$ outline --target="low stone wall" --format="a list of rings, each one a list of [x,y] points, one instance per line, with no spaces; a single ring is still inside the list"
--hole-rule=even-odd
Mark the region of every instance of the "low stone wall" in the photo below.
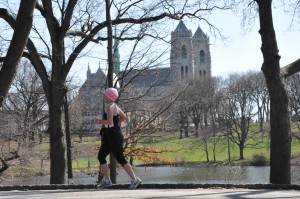
[[[196,188],[203,189],[214,189],[218,188],[229,189],[262,189],[283,190],[300,190],[300,185],[293,185],[261,184],[246,184],[242,185],[232,184],[141,184],[138,188],[145,189],[198,189]],[[31,190],[47,190],[70,189],[96,189],[96,184],[80,185],[62,185],[56,184],[54,185],[35,185],[13,186],[0,186],[0,191],[7,191],[18,190],[22,191]],[[129,184],[116,184],[106,189],[128,189]]]

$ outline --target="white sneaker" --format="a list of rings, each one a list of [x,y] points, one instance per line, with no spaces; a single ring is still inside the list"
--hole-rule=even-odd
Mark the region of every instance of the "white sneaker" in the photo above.
[[[135,180],[131,180],[131,185],[130,183],[129,189],[136,189],[138,185],[140,185],[142,182],[143,181],[139,178],[137,176]]]
[[[100,189],[112,186],[113,185],[111,181],[112,180],[105,180],[103,179],[100,184],[97,185],[97,189]]]

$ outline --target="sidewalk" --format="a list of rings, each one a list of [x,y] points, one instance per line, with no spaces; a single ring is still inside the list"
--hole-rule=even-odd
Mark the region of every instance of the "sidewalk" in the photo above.
[[[128,185],[115,185],[108,189],[100,189],[102,190],[95,189],[95,185],[54,185],[32,186],[20,186],[0,187],[0,199],[72,199],[76,198],[81,199],[94,199],[98,198],[111,199],[121,198],[126,199],[157,199],[168,198],[193,199],[197,198],[204,199],[224,199],[271,198],[269,199],[290,198],[296,199],[300,198],[300,186],[296,185],[275,185],[267,184],[245,185],[213,184],[142,184],[137,190],[127,190]]]
[[[261,189],[263,190],[251,189],[222,189],[217,189],[148,189],[126,190],[119,190],[121,189],[114,190],[110,189],[102,190],[95,190],[97,189],[89,190],[41,190],[19,191],[6,191],[0,192],[0,198],[3,199],[100,199],[98,198],[107,199],[116,199],[120,198],[125,199],[166,199],[170,198],[175,199],[232,199],[262,199],[260,198],[278,199],[282,198],[283,199],[296,199],[300,198],[300,191],[296,190],[269,190]]]

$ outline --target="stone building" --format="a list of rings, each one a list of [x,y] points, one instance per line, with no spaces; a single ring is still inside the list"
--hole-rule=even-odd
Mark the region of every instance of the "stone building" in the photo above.
[[[143,100],[158,98],[158,99],[162,97],[162,91],[168,91],[170,95],[178,85],[185,84],[186,80],[190,81],[196,78],[211,76],[211,59],[209,45],[209,39],[199,26],[193,36],[191,29],[190,31],[181,20],[171,35],[170,66],[165,68],[157,67],[149,69],[131,70],[128,74],[128,71],[120,71],[120,57],[118,49],[118,41],[115,41],[114,48],[114,60],[115,64],[114,68],[117,75],[123,79],[123,83],[126,84],[130,82],[122,94],[123,98],[141,99],[139,96],[143,96]],[[94,125],[93,120],[96,115],[100,115],[102,111],[102,100],[101,96],[106,84],[106,76],[100,66],[96,73],[92,74],[89,67],[88,67],[86,80],[79,91],[79,95],[83,102],[84,111],[83,118],[84,124],[82,128],[85,132],[92,131],[98,131],[99,125]],[[126,107],[127,111],[130,107]]]
[[[75,124],[73,124],[73,131],[80,133],[86,134],[87,133],[96,132],[100,130],[100,126],[94,122],[97,116],[101,116],[102,112],[103,103],[102,92],[104,90],[106,83],[106,75],[100,67],[100,65],[96,73],[91,73],[89,65],[88,67],[86,77],[87,77],[85,81],[81,87],[80,87],[78,95],[76,99],[75,105],[78,112]]]
[[[203,32],[199,26],[193,36],[192,31],[187,29],[183,21],[180,21],[178,25],[175,30],[171,34],[171,41],[170,66],[173,72],[173,77],[177,79],[194,78],[201,76],[211,76],[211,59],[209,45],[209,38]]]
[[[211,58],[209,46],[209,39],[207,35],[206,36],[199,26],[193,36],[191,29],[189,31],[182,20],[171,34],[170,67],[160,68],[162,67],[157,67],[150,69],[133,70],[123,78],[125,83],[130,82],[129,90],[133,95],[148,92],[145,96],[153,97],[160,95],[162,90],[169,90],[171,93],[179,85],[185,84],[186,81],[191,81],[201,77],[211,77]],[[131,92],[137,92],[135,94]]]

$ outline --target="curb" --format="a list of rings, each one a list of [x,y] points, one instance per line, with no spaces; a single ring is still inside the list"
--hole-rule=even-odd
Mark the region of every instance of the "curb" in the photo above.
[[[142,184],[137,188],[142,189],[260,189],[281,190],[300,190],[300,185],[277,184],[221,184]],[[0,191],[7,191],[18,190],[22,191],[33,190],[57,190],[62,189],[60,190],[75,189],[96,189],[96,184],[78,185],[53,184],[49,185],[23,185],[13,186],[15,185],[9,186],[0,186]],[[116,184],[106,189],[128,189],[129,184]]]

